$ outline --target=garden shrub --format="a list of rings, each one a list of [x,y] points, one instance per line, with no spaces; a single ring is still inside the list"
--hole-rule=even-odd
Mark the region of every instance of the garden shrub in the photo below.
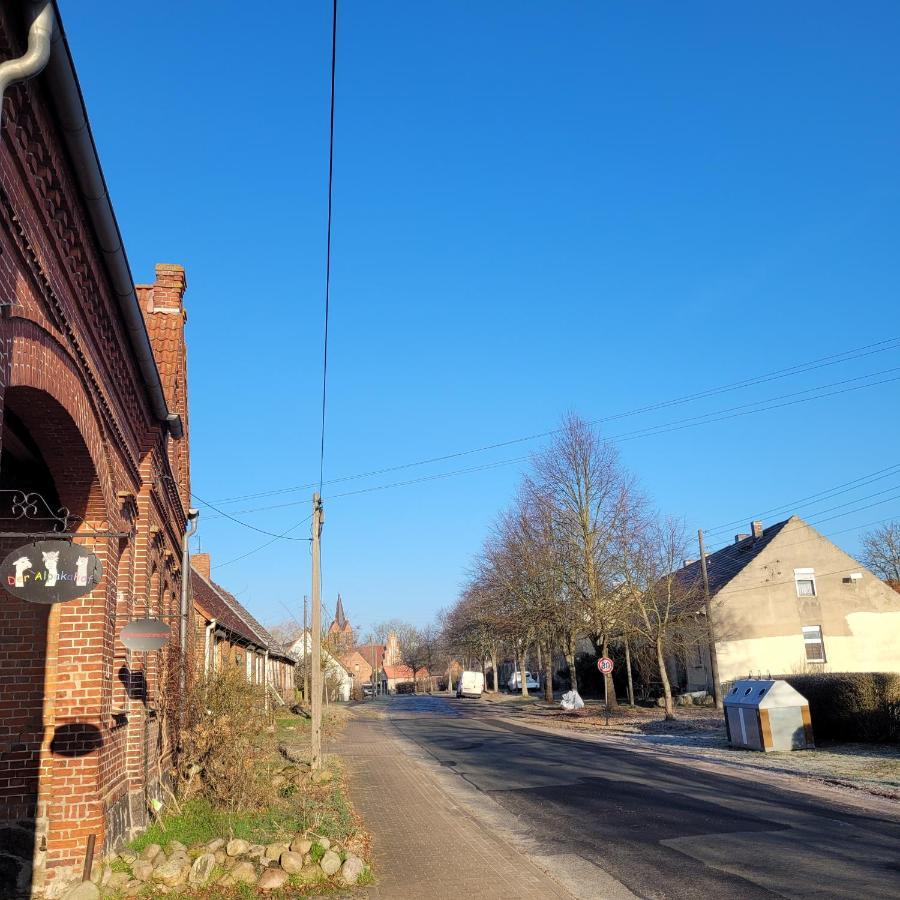
[[[817,740],[826,740],[868,742],[900,742],[900,673],[877,673],[816,673],[781,676],[804,696],[809,703],[814,735]]]

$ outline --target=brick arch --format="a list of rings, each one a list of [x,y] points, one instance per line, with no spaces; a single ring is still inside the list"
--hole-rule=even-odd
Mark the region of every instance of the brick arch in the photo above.
[[[105,519],[113,510],[113,482],[105,448],[103,432],[96,413],[96,407],[81,378],[72,359],[50,335],[31,323],[18,322],[8,349],[3,408],[11,407],[36,437],[43,434],[51,443],[42,452],[51,456],[45,460],[51,469],[69,469],[64,456],[67,450],[59,440],[67,442],[79,455],[79,468],[86,472],[88,464],[95,474],[94,484],[88,490],[75,472],[77,483],[71,489],[68,500],[84,508],[82,513],[60,496],[61,502],[75,514]],[[16,402],[17,396],[31,402],[24,404]],[[51,425],[42,425],[42,414]],[[75,429],[63,423],[67,419]],[[66,487],[58,486],[65,493]]]

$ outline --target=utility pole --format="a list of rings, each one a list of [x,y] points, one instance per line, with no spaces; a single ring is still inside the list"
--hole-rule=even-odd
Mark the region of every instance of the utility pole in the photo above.
[[[711,601],[703,533],[702,529],[698,529],[698,536],[702,577],[704,586],[705,602],[705,611],[707,626],[708,647],[710,656],[715,704],[717,709],[723,710],[723,700],[719,672],[714,626],[712,616]]]
[[[321,743],[322,710],[323,690],[321,664],[321,584],[320,561],[320,540],[324,519],[324,514],[320,495],[317,491],[313,496],[312,537],[312,594],[311,639],[312,645],[311,664],[311,767],[313,771],[320,769],[322,764]]]
[[[303,641],[302,645],[303,651],[303,702],[309,705],[310,699],[310,692],[309,673],[310,669],[309,660],[309,656],[310,646],[308,640],[308,596],[304,594],[303,603]]]

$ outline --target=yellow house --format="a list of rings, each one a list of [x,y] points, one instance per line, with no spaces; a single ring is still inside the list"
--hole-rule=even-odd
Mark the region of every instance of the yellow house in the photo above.
[[[752,522],[750,534],[736,535],[734,543],[706,556],[720,676],[723,683],[752,674],[784,675],[816,670],[839,672],[900,671],[900,595],[797,515],[764,529],[761,522]],[[702,646],[685,660],[688,691],[711,687],[708,654]],[[700,561],[691,561],[680,572],[690,582],[700,577]]]

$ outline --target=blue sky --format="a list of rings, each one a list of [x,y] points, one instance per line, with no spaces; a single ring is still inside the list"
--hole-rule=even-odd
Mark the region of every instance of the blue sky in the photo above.
[[[333,274],[326,479],[392,466],[551,429],[567,409],[597,419],[899,336],[900,109],[900,8],[894,3],[709,3],[391,2],[341,0],[338,43]],[[245,3],[159,0],[152,4],[61,0],[62,13],[135,278],[150,281],[155,261],[183,263],[188,271],[188,323],[193,481],[195,493],[259,528],[280,533],[309,513],[309,489],[221,504],[222,499],[313,483],[318,471],[330,35],[330,3],[286,4],[274,16]],[[898,380],[798,405],[622,442],[623,459],[663,510],[709,530],[899,463]],[[357,626],[397,615],[422,624],[452,600],[493,518],[515,492],[523,463],[328,500],[327,496],[519,457],[542,446],[533,442],[325,488],[324,597],[331,610],[338,590]],[[213,554],[214,575],[266,622],[297,615],[310,580],[307,543],[282,541],[226,566],[267,539],[204,508],[199,543]],[[607,424],[612,435],[899,367],[900,349],[894,348],[776,381]],[[799,510],[808,517],[860,497],[820,528],[852,552],[859,546],[856,526],[900,513],[900,474]],[[854,382],[844,387],[895,378],[900,370]]]

